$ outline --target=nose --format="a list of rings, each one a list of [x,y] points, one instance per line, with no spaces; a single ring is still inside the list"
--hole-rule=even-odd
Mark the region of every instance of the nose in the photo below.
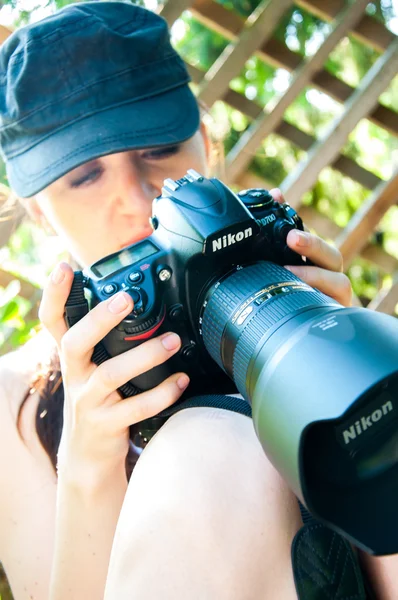
[[[147,217],[151,214],[152,204],[153,199],[160,194],[161,190],[159,186],[148,178],[147,174],[138,169],[132,160],[121,164],[115,184],[115,189],[118,206],[119,211],[123,214]]]

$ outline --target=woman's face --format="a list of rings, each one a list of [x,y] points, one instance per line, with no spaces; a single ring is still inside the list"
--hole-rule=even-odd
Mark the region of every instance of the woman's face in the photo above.
[[[37,195],[34,199],[29,200],[31,212],[40,218],[48,221],[57,234],[63,239],[68,250],[83,267],[107,255],[144,238],[152,233],[149,223],[153,199],[160,194],[164,179],[168,178],[175,179],[181,178],[191,168],[206,176],[209,144],[204,128],[202,127],[193,137],[182,143],[172,146],[122,152],[102,157],[84,164],[63,176]]]

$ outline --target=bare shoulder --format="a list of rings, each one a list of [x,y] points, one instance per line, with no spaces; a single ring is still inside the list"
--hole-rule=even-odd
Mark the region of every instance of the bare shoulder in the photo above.
[[[22,412],[24,435],[19,426],[18,416],[22,401],[26,395],[40,355],[40,350],[43,339],[36,339],[23,347],[0,358],[0,489],[7,491],[0,495],[0,560],[4,565],[15,599],[29,597],[28,593],[39,600],[48,597],[48,585],[54,528],[56,488],[56,476],[49,459],[41,445],[36,433],[34,417],[38,402],[38,394],[30,395]]]

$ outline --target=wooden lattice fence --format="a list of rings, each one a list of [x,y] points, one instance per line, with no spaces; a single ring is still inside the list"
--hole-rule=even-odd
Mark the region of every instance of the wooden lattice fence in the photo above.
[[[249,167],[253,155],[270,133],[276,133],[307,152],[307,156],[280,186],[288,202],[298,210],[307,224],[323,237],[334,240],[343,255],[346,269],[357,255],[377,265],[382,271],[393,274],[395,283],[398,261],[383,249],[368,242],[371,235],[388,209],[398,202],[398,167],[388,182],[384,181],[340,152],[351,132],[361,119],[366,118],[398,137],[398,113],[380,104],[378,98],[398,72],[398,38],[382,24],[366,14],[367,0],[348,1],[344,0],[283,0],[273,1],[263,0],[246,20],[212,0],[168,0],[159,11],[171,26],[184,10],[189,9],[193,16],[209,28],[223,35],[230,43],[206,73],[188,64],[193,81],[198,85],[198,97],[210,107],[217,100],[222,100],[251,119],[250,125],[226,157],[226,171],[229,183],[235,183],[242,187],[267,187],[267,182],[251,173]],[[373,192],[344,229],[311,207],[301,205],[302,196],[315,184],[321,170],[329,165]],[[290,85],[271,109],[264,108],[228,87],[230,82],[237,75],[253,54],[270,65],[283,68],[293,73]],[[285,111],[307,85],[317,88],[345,106],[342,114],[332,125],[322,139],[316,139],[284,120]],[[293,4],[326,21],[332,21],[331,31],[314,55],[305,60],[272,36],[281,18]],[[355,89],[325,70],[324,65],[331,52],[347,33],[380,53],[380,57]],[[368,306],[373,309],[393,313],[398,300],[398,285],[393,283],[389,291],[382,291]]]
[[[394,313],[398,298],[398,285],[394,283],[398,272],[397,259],[369,240],[384,215],[398,201],[398,168],[386,182],[341,152],[349,135],[362,118],[368,119],[394,136],[398,136],[398,113],[379,103],[379,97],[398,72],[398,38],[382,24],[365,13],[368,0],[262,0],[246,20],[235,12],[212,0],[169,0],[157,9],[171,26],[187,10],[206,27],[220,34],[230,42],[207,72],[202,71],[193,65],[187,65],[197,91],[197,95],[209,108],[219,99],[250,118],[250,124],[226,157],[227,181],[242,187],[268,187],[268,182],[250,170],[251,159],[266,137],[274,132],[306,152],[306,156],[285,179],[280,186],[288,202],[298,209],[306,224],[323,237],[333,240],[342,252],[346,269],[358,255],[377,266],[381,271],[392,275],[393,284],[388,291],[382,290],[369,305],[373,309]],[[362,205],[345,228],[341,228],[333,221],[310,206],[301,205],[302,196],[314,186],[322,169],[328,166],[351,178],[373,193]],[[293,74],[290,85],[272,106],[262,107],[230,87],[230,82],[242,69],[252,55],[272,66],[284,68]],[[286,110],[307,85],[316,88],[344,105],[344,110],[321,139],[316,139],[284,119]],[[294,5],[331,24],[330,32],[318,49],[311,57],[304,59],[275,37],[274,32],[283,17]],[[380,53],[380,57],[354,90],[323,67],[333,49],[348,33],[362,44]],[[0,25],[0,43],[8,34],[8,30]],[[0,286],[8,279],[5,274],[0,273]]]

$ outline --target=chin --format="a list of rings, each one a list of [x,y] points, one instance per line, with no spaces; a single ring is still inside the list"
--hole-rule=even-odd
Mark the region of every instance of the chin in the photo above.
[[[120,245],[119,249],[123,249],[124,248],[140,241],[150,236],[153,232],[151,228],[148,228],[138,234],[137,234],[131,238]]]

